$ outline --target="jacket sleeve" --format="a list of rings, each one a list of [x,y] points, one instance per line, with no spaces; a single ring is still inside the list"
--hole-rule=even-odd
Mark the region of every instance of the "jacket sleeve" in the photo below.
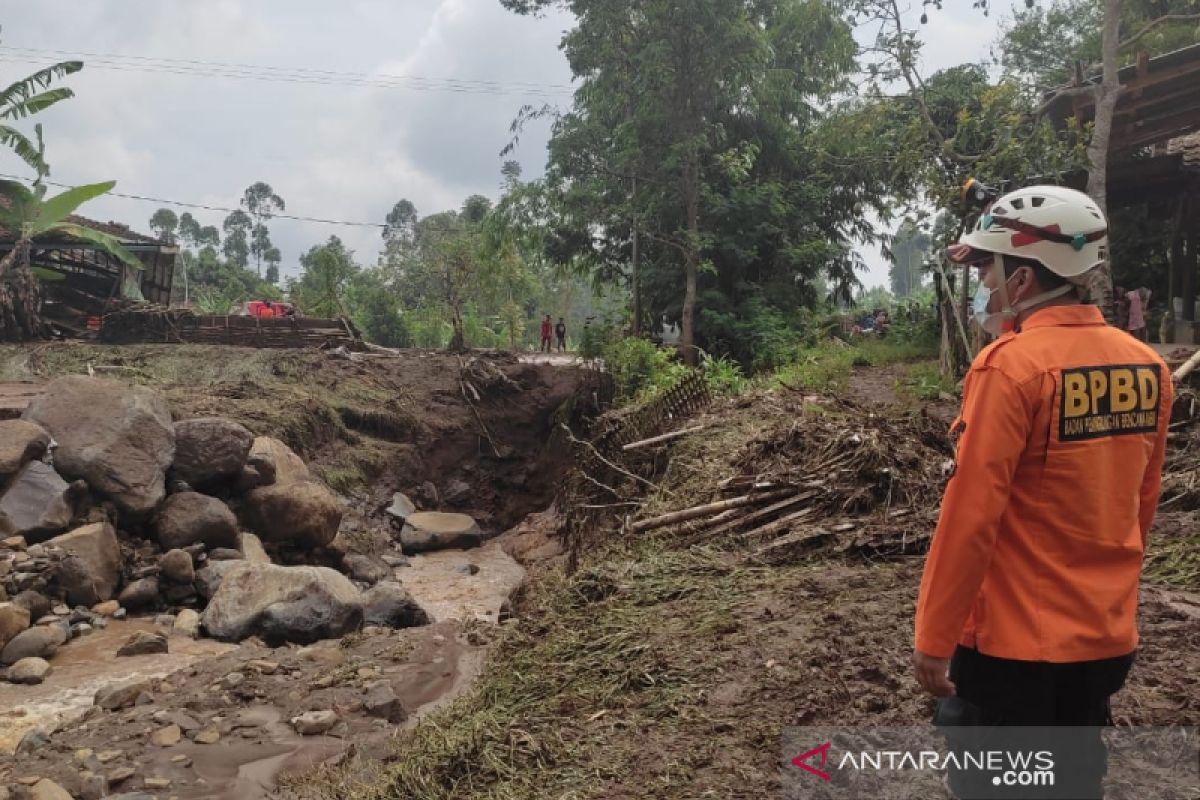
[[[923,571],[916,616],[916,648],[929,656],[949,658],[959,640],[991,560],[1015,470],[1028,439],[1032,423],[1032,406],[1019,386],[1000,370],[986,366],[973,368],[965,385],[961,419],[965,424],[958,447],[956,469],[945,490],[939,519]]]
[[[1150,528],[1156,512],[1161,489],[1161,477],[1165,456],[1166,439],[1173,405],[1173,387],[1171,375],[1165,367],[1160,367],[1161,383],[1160,416],[1158,429],[1155,435],[1155,441],[1143,478],[1139,494],[1139,524],[1143,549],[1145,549]]]

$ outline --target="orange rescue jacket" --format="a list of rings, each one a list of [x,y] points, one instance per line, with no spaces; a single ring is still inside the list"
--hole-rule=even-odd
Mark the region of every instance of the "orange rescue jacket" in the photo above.
[[[1135,610],[1146,537],[1156,509],[1173,395],[1170,373],[1157,353],[1126,333],[1106,325],[1095,305],[1053,306],[1034,312],[1017,333],[1006,333],[977,356],[964,383],[962,409],[950,432],[957,440],[956,469],[947,487],[922,579],[916,614],[916,649],[935,657],[949,657],[958,643],[1000,658],[1061,663],[1102,659],[1131,653],[1137,646]]]

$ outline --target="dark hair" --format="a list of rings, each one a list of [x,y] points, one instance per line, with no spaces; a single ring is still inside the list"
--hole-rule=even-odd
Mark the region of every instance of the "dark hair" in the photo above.
[[[1005,273],[1006,278],[1011,276],[1018,267],[1027,267],[1031,269],[1039,286],[1045,290],[1053,290],[1069,283],[1067,279],[1051,271],[1040,262],[1033,259],[1004,255]]]

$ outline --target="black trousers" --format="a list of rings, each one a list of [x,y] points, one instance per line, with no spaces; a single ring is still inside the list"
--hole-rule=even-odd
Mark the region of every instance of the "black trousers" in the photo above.
[[[950,662],[950,679],[956,686],[957,696],[940,700],[934,720],[952,750],[1046,750],[1054,754],[1054,786],[1005,787],[994,784],[995,774],[978,770],[947,770],[950,787],[961,800],[980,798],[1067,798],[1089,800],[1103,797],[1102,782],[1107,770],[1107,751],[1101,737],[1101,728],[1112,724],[1109,697],[1123,686],[1136,655],[1132,653],[1111,659],[1057,664],[996,658],[959,645]],[[1046,728],[1053,725],[1053,731],[1004,730],[1014,728]]]

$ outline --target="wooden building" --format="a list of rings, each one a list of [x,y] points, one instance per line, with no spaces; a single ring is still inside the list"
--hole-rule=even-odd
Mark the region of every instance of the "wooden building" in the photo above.
[[[1197,303],[1197,272],[1200,267],[1200,43],[1152,58],[1140,52],[1135,63],[1120,70],[1121,93],[1118,98],[1110,140],[1107,191],[1109,209],[1147,204],[1154,215],[1171,220],[1169,295],[1173,324],[1166,334],[1177,343],[1200,343],[1200,310]],[[1098,75],[1055,92],[1047,101],[1047,113],[1062,126],[1072,117],[1083,124],[1095,119],[1094,94],[1071,91],[1101,80]]]

